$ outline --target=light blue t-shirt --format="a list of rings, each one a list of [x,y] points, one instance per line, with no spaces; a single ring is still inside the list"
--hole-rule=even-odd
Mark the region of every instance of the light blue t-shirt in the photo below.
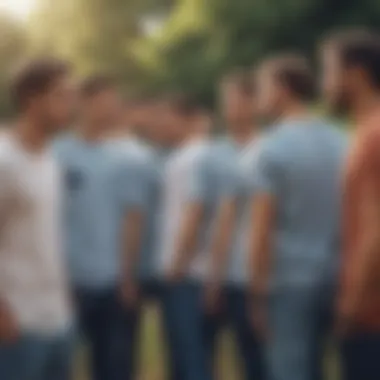
[[[193,173],[193,177],[190,183],[189,200],[194,202],[201,203],[204,208],[204,219],[202,222],[202,235],[199,242],[200,250],[208,253],[214,230],[216,214],[221,201],[225,197],[235,193],[237,184],[236,177],[236,159],[239,148],[235,142],[228,138],[221,138],[211,143],[210,147],[198,161]]]
[[[337,268],[340,246],[340,227],[342,195],[341,182],[347,143],[347,139],[343,132],[322,119],[309,119],[284,122],[274,129],[266,138],[261,148],[257,165],[255,184],[257,191],[272,194],[276,200],[276,214],[272,252],[273,258],[273,286],[302,285],[314,285],[332,281]]]
[[[64,212],[66,229],[65,244],[68,258],[70,275],[74,285],[87,288],[104,288],[115,286],[120,276],[122,248],[122,222],[128,210],[135,209],[145,210],[146,202],[147,179],[146,172],[134,154],[121,155],[118,149],[109,143],[89,143],[73,135],[62,138],[55,143],[54,148],[65,175],[65,195]]]
[[[261,138],[255,138],[244,147],[236,154],[235,169],[235,178],[236,184],[234,189],[235,193],[227,198],[236,202],[236,217],[229,254],[226,275],[226,281],[230,284],[240,286],[244,286],[248,283],[249,267],[249,260],[248,253],[250,237],[252,225],[251,221],[252,209],[252,200],[254,196],[255,186],[254,179],[254,172],[256,168],[260,147]]]
[[[168,155],[168,151],[151,146],[144,142],[136,138],[132,138],[120,139],[113,142],[114,146],[119,148],[121,153],[128,156],[132,155],[140,162],[141,168],[146,174],[146,190],[145,188],[146,199],[144,219],[144,229],[141,242],[141,250],[139,253],[137,271],[136,275],[139,280],[144,281],[149,281],[156,277],[158,272],[156,255],[156,248],[158,243],[159,221],[159,213],[162,195],[162,185],[163,167]]]

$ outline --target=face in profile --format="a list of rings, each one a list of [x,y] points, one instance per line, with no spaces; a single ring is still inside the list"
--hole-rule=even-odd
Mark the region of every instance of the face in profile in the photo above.
[[[321,83],[323,98],[331,112],[339,116],[348,112],[349,106],[350,83],[349,73],[343,68],[340,61],[338,52],[331,48],[326,48],[322,54],[322,79]]]
[[[88,97],[83,103],[83,109],[86,119],[94,125],[109,128],[117,127],[121,119],[122,110],[123,110],[121,97],[118,91],[112,88],[104,89]]]
[[[222,111],[228,127],[231,128],[237,127],[243,125],[249,125],[252,123],[254,111],[254,101],[252,97],[236,84],[232,82],[233,83],[227,83],[222,86],[221,97],[221,103]]]
[[[256,74],[257,94],[257,110],[259,115],[264,119],[269,119],[267,120],[276,119],[281,113],[281,108],[282,98],[286,95],[283,90],[282,86],[277,82],[274,68],[268,66],[264,66],[258,70]]]
[[[183,139],[186,130],[185,121],[182,115],[171,105],[166,103],[160,105],[159,110],[156,114],[157,118],[155,126],[157,140],[159,140],[159,144],[165,146],[174,146]]]
[[[63,128],[69,126],[73,118],[75,109],[76,99],[76,92],[72,80],[67,76],[63,76],[55,81],[55,82],[45,94],[35,99],[35,106],[41,116],[45,121],[44,123],[51,133],[59,132]]]

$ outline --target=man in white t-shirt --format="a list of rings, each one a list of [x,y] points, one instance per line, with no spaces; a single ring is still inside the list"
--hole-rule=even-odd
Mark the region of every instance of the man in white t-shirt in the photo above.
[[[59,128],[67,123],[72,111],[72,96],[69,78],[69,69],[66,63],[50,59],[40,59],[30,63],[22,69],[14,79],[12,90],[13,99],[19,111],[19,117],[14,127],[0,138],[0,379],[9,380],[66,380],[70,378],[70,360],[71,345],[70,332],[72,319],[62,258],[60,199],[60,172],[56,163],[47,148],[50,139],[57,133]]]

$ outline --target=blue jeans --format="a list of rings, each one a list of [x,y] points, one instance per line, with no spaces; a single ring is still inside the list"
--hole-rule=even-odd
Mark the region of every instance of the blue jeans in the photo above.
[[[372,333],[356,333],[345,338],[341,345],[342,380],[376,380],[380,379],[380,332],[374,332]]]
[[[252,327],[252,323],[249,317],[249,302],[246,291],[243,287],[233,286],[227,286],[224,290],[222,300],[222,308],[218,313],[204,316],[204,338],[208,356],[208,360],[210,368],[215,367],[216,355],[216,348],[219,334],[222,328],[227,327],[231,329],[235,337],[237,344],[239,357],[242,364],[244,379],[251,380],[260,380],[264,379],[264,362],[262,345],[255,333]]]
[[[135,366],[135,358],[134,343],[137,338],[138,320],[138,314],[133,310],[129,310],[122,304],[119,293],[119,288],[114,288],[101,290],[77,289],[76,292],[77,307],[80,331],[89,347],[91,364],[91,379],[96,380],[128,380],[133,378]]]
[[[202,290],[200,285],[187,281],[181,283],[165,285],[162,294],[162,307],[164,327],[166,339],[168,345],[170,366],[169,367],[171,380],[211,380],[211,375],[208,370],[205,347],[204,346],[202,336]]]
[[[45,337],[34,335],[25,335],[12,344],[0,343],[0,380],[72,380],[72,333],[61,333],[63,334],[52,337]]]
[[[269,302],[269,337],[267,347],[268,370],[270,380],[323,380],[322,362],[324,355],[326,338],[330,330],[333,293],[331,288],[325,289],[315,286],[306,287],[296,286],[278,289],[272,296]]]

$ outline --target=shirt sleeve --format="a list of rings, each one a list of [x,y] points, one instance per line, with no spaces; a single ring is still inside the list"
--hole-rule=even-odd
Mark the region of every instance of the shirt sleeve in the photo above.
[[[148,163],[135,160],[126,161],[121,164],[117,173],[117,177],[116,181],[117,187],[116,191],[119,204],[123,207],[142,209],[146,207],[150,175],[153,171]]]
[[[280,192],[281,186],[281,162],[279,158],[278,150],[273,142],[274,141],[269,140],[262,148],[258,155],[253,175],[253,182],[257,191],[260,192],[267,193],[274,196],[278,196]]]
[[[238,196],[239,192],[240,176],[238,162],[232,159],[228,161],[226,160],[221,164],[222,166],[219,171],[220,178],[219,185],[220,186],[219,191],[223,198],[233,198]]]
[[[190,173],[188,190],[187,195],[187,200],[190,202],[208,203],[212,199],[214,192],[214,187],[210,162],[206,156],[204,156],[197,160],[194,164]]]

